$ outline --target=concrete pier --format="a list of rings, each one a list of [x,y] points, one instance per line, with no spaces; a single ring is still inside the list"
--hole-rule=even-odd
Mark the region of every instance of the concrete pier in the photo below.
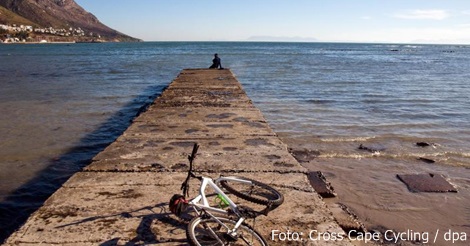
[[[285,245],[288,241],[282,241],[276,236],[272,241],[272,231],[302,233],[304,241],[293,244],[322,245],[349,245],[349,240],[311,241],[308,234],[312,231],[335,233],[344,233],[335,221],[328,208],[309,184],[306,171],[289,153],[287,147],[270,128],[260,111],[254,106],[230,70],[184,69],[148,110],[137,117],[123,135],[94,158],[91,164],[72,177],[46,201],[44,205],[28,219],[26,223],[6,241],[6,245],[127,245],[142,244],[186,245],[185,229],[188,222],[171,214],[168,208],[168,202],[172,195],[181,192],[180,187],[185,177],[188,166],[187,157],[196,141],[201,145],[195,166],[200,173],[216,178],[221,174],[246,176],[269,184],[280,190],[285,196],[285,203],[268,215],[257,218],[254,227],[262,233],[271,245]],[[195,195],[198,184],[195,180],[190,194]]]

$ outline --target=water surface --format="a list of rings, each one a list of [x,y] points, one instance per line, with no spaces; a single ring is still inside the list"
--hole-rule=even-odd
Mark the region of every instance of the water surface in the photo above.
[[[381,227],[404,231],[411,228],[417,231],[454,229],[470,233],[470,129],[470,47],[454,45],[337,44],[331,43],[293,43],[157,42],[159,43],[109,44],[0,45],[0,137],[0,223],[4,234],[40,203],[73,173],[87,164],[91,158],[119,135],[142,106],[150,102],[184,68],[204,68],[210,66],[213,53],[219,53],[223,66],[232,69],[257,107],[262,111],[271,126],[291,148],[315,150],[319,157],[306,165],[310,170],[322,170],[338,192],[338,201],[350,207],[368,227]],[[442,174],[460,191],[456,194],[410,193],[394,175],[405,173],[423,173],[427,172]],[[380,150],[376,152],[358,150],[359,144]],[[426,148],[416,146],[416,142],[428,142],[434,145]],[[419,161],[420,157],[435,160],[432,164]]]

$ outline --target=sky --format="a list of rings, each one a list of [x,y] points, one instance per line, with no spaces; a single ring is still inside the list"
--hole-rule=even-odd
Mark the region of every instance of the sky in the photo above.
[[[102,22],[112,28],[131,36],[148,41],[306,41],[331,42],[426,43],[470,44],[470,0],[271,0],[74,0],[81,6],[96,16]]]

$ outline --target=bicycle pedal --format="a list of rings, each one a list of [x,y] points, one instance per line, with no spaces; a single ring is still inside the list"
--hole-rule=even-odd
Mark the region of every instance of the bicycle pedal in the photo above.
[[[228,242],[236,242],[238,240],[238,236],[231,235],[230,233],[225,233],[223,236],[224,239]]]

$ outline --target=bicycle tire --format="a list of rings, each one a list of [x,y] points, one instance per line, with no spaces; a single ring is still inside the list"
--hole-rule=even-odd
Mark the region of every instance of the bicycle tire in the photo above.
[[[284,200],[283,195],[278,191],[272,187],[264,183],[254,180],[242,177],[236,177],[232,176],[232,177],[248,181],[252,184],[249,185],[238,181],[232,180],[221,180],[220,185],[232,194],[238,197],[251,202],[262,205],[266,205],[276,207],[282,204]]]
[[[218,246],[231,245],[235,246],[244,245],[253,245],[266,246],[268,245],[264,238],[255,230],[245,223],[241,224],[237,232],[237,239],[232,238],[227,235],[227,229],[220,224],[215,218],[208,218],[194,217],[189,223],[186,231],[186,235],[190,245],[195,246]],[[227,218],[217,217],[222,223],[234,226],[238,222]]]

